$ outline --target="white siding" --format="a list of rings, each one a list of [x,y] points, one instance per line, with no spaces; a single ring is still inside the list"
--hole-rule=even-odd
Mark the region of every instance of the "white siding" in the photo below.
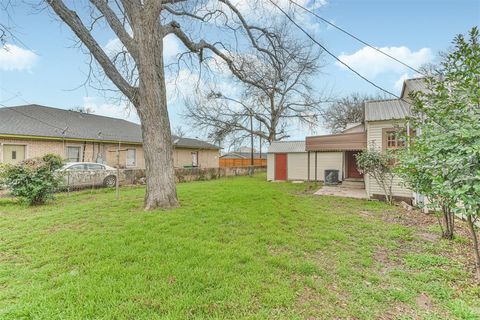
[[[367,122],[367,144],[369,149],[373,147],[378,150],[382,150],[383,146],[383,128],[392,128],[399,125],[398,121],[390,120],[392,121],[381,121]],[[398,177],[394,177],[392,190],[394,196],[405,197],[413,197],[413,192],[402,185],[402,180]],[[366,189],[369,196],[376,194],[382,195],[383,191],[379,184],[371,177],[367,176],[365,179]]]
[[[287,153],[287,180],[308,180],[308,152],[300,153],[290,152],[292,153]],[[339,179],[342,180],[343,166],[343,152],[317,152],[317,180],[322,181],[324,180],[324,171],[328,169],[334,169],[339,170]],[[270,152],[267,156],[267,181],[273,181],[275,176],[275,154]],[[315,152],[310,152],[310,180],[315,180]]]
[[[308,160],[306,151],[303,153],[289,153],[287,156],[287,180],[307,180],[307,160]]]
[[[274,167],[275,161],[274,162],[275,154],[272,153],[268,153],[267,156],[267,180],[270,181],[274,180],[274,175],[275,169]]]
[[[317,152],[317,180],[322,181],[324,180],[324,171],[328,169],[332,169],[339,170],[339,179],[342,180],[343,166],[343,152]],[[315,152],[310,152],[310,179],[313,180],[315,179]]]

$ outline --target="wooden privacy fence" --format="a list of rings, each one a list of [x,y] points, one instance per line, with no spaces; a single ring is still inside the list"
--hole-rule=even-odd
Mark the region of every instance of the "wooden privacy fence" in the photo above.
[[[251,159],[247,158],[221,158],[220,157],[219,162],[220,167],[224,168],[225,167],[247,167],[251,165]],[[254,159],[254,166],[267,166],[267,160],[265,159]]]

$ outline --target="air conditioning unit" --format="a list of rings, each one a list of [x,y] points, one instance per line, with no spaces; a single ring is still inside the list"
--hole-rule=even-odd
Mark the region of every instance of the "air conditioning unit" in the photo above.
[[[325,175],[324,180],[324,184],[327,185],[337,185],[339,182],[339,170],[331,169],[326,169],[324,173]]]

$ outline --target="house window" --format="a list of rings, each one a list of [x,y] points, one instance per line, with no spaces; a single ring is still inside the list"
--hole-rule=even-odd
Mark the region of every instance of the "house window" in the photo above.
[[[127,150],[126,165],[128,167],[132,167],[136,166],[136,149],[129,149]]]
[[[67,146],[66,151],[66,158],[67,162],[79,162],[80,160],[81,147],[73,146]]]
[[[384,145],[385,149],[396,149],[403,148],[405,145],[405,140],[399,131],[394,129],[389,129],[391,130],[386,130],[384,134]]]
[[[12,160],[16,160],[17,159],[17,155],[16,151],[12,151],[12,157],[11,155]]]
[[[191,152],[192,160],[192,165],[193,167],[197,167],[198,165],[198,152]]]

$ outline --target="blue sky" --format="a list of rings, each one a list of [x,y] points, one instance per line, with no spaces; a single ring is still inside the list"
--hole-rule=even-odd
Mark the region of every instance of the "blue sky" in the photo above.
[[[46,10],[39,13],[22,4],[11,9],[10,16],[15,23],[14,30],[21,42],[8,41],[9,51],[0,50],[0,103],[9,106],[34,103],[63,108],[87,106],[94,109],[96,113],[135,120],[134,112],[125,112],[123,107],[105,98],[93,88],[77,88],[85,81],[88,57],[77,48],[72,48],[75,38],[68,28],[57,21]],[[415,66],[435,61],[438,52],[448,49],[454,36],[459,33],[466,33],[471,27],[480,25],[480,0],[372,0],[368,1],[352,0],[322,0],[316,12],[364,40]],[[384,88],[398,93],[401,80],[414,74],[396,63],[377,55],[353,39],[313,18],[308,18],[301,21],[328,49]],[[318,89],[327,88],[337,97],[353,92],[375,93],[376,89],[342,68],[330,57],[324,56],[325,67],[318,76],[315,84]],[[188,129],[185,119],[181,116],[183,103],[179,96],[170,94],[170,112],[172,127],[180,125]],[[114,38],[110,32],[104,31],[97,34],[100,44],[105,45]],[[171,59],[180,46],[175,41],[167,41],[166,47]],[[309,131],[293,126],[291,130],[292,138],[303,138]],[[182,86],[182,94],[189,96],[188,86]],[[192,136],[202,136],[190,128],[187,133]],[[7,21],[6,13],[1,13],[0,21]]]

